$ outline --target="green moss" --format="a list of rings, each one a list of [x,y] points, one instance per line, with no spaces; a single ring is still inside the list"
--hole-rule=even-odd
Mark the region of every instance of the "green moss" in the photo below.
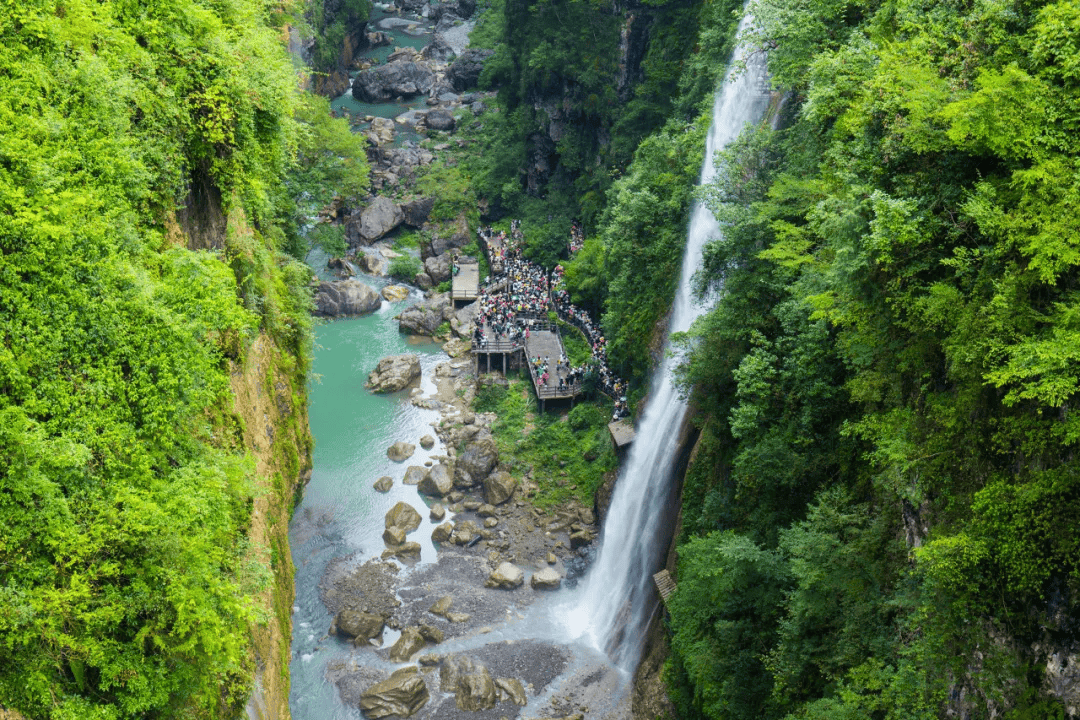
[[[590,506],[605,473],[617,467],[617,461],[606,426],[611,410],[603,405],[584,403],[568,411],[539,413],[530,381],[520,377],[511,380],[508,388],[482,387],[473,406],[479,411],[496,413],[498,417],[492,431],[501,455],[514,475],[522,476],[528,471],[539,488],[533,502],[540,508],[552,508],[573,498]]]

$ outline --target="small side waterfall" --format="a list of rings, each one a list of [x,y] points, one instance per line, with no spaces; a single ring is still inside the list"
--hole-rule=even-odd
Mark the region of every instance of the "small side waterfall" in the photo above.
[[[656,607],[651,575],[657,571],[666,548],[656,540],[670,514],[664,511],[675,501],[670,490],[675,468],[678,436],[687,408],[673,384],[672,371],[677,358],[666,357],[653,377],[650,399],[616,488],[604,526],[597,560],[576,596],[577,606],[569,612],[569,622],[585,633],[623,669],[632,671],[638,661],[646,628]],[[715,176],[714,153],[736,138],[747,123],[761,121],[770,103],[764,58],[759,54],[747,57],[747,70],[734,74],[731,69],[716,94],[699,184],[706,184]],[[686,331],[707,308],[695,303],[691,289],[692,277],[700,265],[704,243],[722,232],[717,222],[705,205],[694,203],[680,277],[668,333]],[[738,29],[741,34],[751,20],[745,16]]]

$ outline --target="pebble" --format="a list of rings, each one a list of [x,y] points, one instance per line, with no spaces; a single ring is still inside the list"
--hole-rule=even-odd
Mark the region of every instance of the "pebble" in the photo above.
[[[493,517],[489,517],[484,520],[484,528],[493,528],[497,526],[499,522],[497,518]]]

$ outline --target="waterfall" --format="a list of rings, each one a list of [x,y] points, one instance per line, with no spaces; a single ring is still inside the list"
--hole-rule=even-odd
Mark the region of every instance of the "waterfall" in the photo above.
[[[565,615],[570,623],[607,653],[618,666],[629,671],[637,665],[647,625],[657,605],[651,575],[659,569],[667,548],[660,538],[664,525],[672,520],[671,506],[679,499],[672,497],[671,486],[675,468],[678,437],[687,408],[673,384],[672,371],[678,359],[666,355],[653,378],[649,400],[615,490],[603,528],[598,556],[575,598],[576,606]],[[715,175],[714,154],[736,138],[746,124],[761,121],[770,102],[764,59],[760,54],[744,55],[747,70],[735,73],[730,67],[724,83],[717,89],[699,184],[708,183]],[[717,222],[705,205],[696,202],[692,210],[680,279],[669,326],[669,333],[685,331],[708,309],[696,303],[692,293],[692,277],[700,265],[704,243],[722,232]],[[751,21],[747,15],[738,26],[740,35]]]

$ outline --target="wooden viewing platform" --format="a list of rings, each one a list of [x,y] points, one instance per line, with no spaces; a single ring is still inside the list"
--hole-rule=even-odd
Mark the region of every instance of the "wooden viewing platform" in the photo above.
[[[457,274],[452,277],[451,300],[472,301],[479,297],[479,263],[461,263]]]
[[[666,604],[670,596],[676,589],[676,583],[668,571],[665,569],[653,575],[653,579],[659,593],[662,601]]]
[[[581,382],[559,388],[557,375],[551,372],[564,352],[561,338],[554,324],[547,321],[534,320],[530,327],[528,340],[495,339],[486,325],[481,328],[484,340],[480,342],[473,340],[472,349],[474,356],[474,369],[479,374],[479,355],[486,355],[488,369],[491,365],[491,355],[502,355],[502,368],[505,375],[509,358],[523,362],[528,369],[542,412],[546,400],[573,399],[583,391]],[[548,359],[549,373],[549,384],[544,385],[531,360],[537,356]],[[521,352],[520,358],[513,357]]]

